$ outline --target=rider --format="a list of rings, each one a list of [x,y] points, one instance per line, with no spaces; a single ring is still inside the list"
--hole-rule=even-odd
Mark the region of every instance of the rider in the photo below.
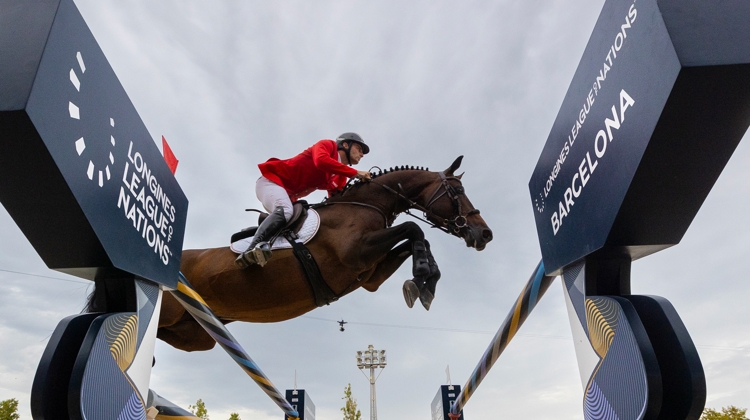
[[[262,175],[256,182],[256,194],[263,207],[271,214],[260,224],[249,248],[234,261],[241,269],[253,264],[264,266],[272,254],[268,241],[280,232],[292,216],[293,208],[292,203],[316,190],[327,190],[329,196],[343,189],[347,182],[347,178],[355,177],[362,180],[370,180],[371,176],[368,171],[362,171],[349,167],[358,163],[364,155],[369,152],[369,148],[357,133],[347,132],[340,135],[335,141],[326,139],[319,141],[301,153],[289,159],[283,160],[272,158],[258,165]]]

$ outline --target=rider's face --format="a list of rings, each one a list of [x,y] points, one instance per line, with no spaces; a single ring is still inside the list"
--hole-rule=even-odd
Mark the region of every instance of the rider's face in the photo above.
[[[361,145],[357,143],[352,143],[350,149],[350,162],[353,166],[354,165],[358,164],[361,159],[364,155]]]

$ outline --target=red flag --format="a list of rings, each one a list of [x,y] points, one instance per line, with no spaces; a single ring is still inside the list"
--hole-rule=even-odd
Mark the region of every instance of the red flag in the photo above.
[[[176,158],[168,144],[164,136],[162,136],[163,151],[163,155],[166,162],[173,175],[175,174],[177,166],[179,161]]]

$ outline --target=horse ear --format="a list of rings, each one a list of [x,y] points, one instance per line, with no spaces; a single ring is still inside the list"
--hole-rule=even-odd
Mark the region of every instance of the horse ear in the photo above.
[[[445,176],[452,176],[454,175],[454,171],[460,167],[463,157],[463,155],[461,155],[453,162],[449,168],[444,171]]]
[[[463,172],[455,177],[460,180],[461,180],[463,176],[466,173],[464,172]]]

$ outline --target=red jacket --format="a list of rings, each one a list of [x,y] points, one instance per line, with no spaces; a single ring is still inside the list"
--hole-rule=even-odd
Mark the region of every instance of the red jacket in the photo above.
[[[292,201],[302,198],[317,189],[328,191],[329,195],[339,191],[346,185],[347,179],[357,175],[357,170],[338,161],[338,153],[336,141],[330,140],[320,140],[312,146],[294,157],[284,160],[272,158],[265,162],[258,165],[262,175],[271,181],[285,188]]]

